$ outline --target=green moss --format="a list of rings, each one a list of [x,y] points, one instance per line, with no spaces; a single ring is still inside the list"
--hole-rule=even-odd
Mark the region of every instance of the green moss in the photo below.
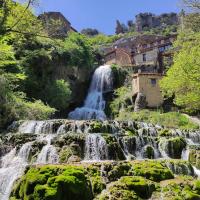
[[[102,133],[102,123],[98,121],[95,121],[91,123],[90,126],[90,132],[93,133]]]
[[[162,137],[170,137],[171,135],[171,133],[169,129],[161,129],[159,132],[159,136]]]
[[[78,200],[83,199],[87,200],[92,199],[89,183],[84,171],[82,167],[62,166],[42,166],[44,167],[31,168],[22,178],[20,183],[17,188],[16,187],[11,196],[11,197],[16,198],[27,200],[71,200],[69,199]]]
[[[93,177],[90,179],[90,180],[92,184],[92,189],[94,197],[95,196],[101,193],[102,190],[106,188],[106,185],[102,178],[103,177],[97,176]]]
[[[150,180],[158,182],[163,180],[175,178],[174,177],[172,173],[167,167],[166,165],[158,161],[142,161],[144,162],[136,161],[138,162],[134,162],[133,167],[133,174],[137,176],[142,176]]]
[[[59,154],[59,159],[60,163],[66,163],[70,157],[71,155],[72,157],[73,153],[72,149],[68,146],[64,147],[63,147]]]
[[[114,181],[120,178],[120,177],[130,175],[130,172],[132,167],[130,163],[122,162],[112,167],[112,168],[108,173],[108,178],[110,181]]]

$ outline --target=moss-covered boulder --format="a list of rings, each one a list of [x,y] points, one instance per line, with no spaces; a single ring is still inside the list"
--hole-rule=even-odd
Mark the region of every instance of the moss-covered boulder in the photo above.
[[[84,200],[88,200],[92,199],[92,194],[91,187],[87,178],[85,174],[84,169],[80,167],[70,166],[44,166],[42,167],[36,167],[30,168],[26,174],[22,178],[15,187],[11,195],[12,198],[18,200],[24,199],[29,200],[78,200],[82,199]]]
[[[144,153],[143,154],[144,158],[153,159],[154,159],[155,156],[153,147],[149,145],[148,145],[144,147]]]
[[[186,148],[187,143],[186,142],[184,138],[180,137],[176,137],[172,138],[160,138],[159,145],[161,150],[166,152],[169,157],[176,159],[180,159],[182,154],[183,149]]]
[[[183,175],[194,176],[194,170],[190,162],[182,160],[166,160],[165,162],[166,164],[173,173],[174,174],[179,175]]]
[[[119,142],[117,140],[115,136],[109,134],[106,134],[102,135],[104,138],[107,144],[108,150],[109,161],[110,160],[124,160],[126,159],[124,155],[122,147],[121,147]]]
[[[158,161],[135,161],[133,164],[133,174],[136,176],[142,176],[150,180],[158,182],[163,180],[170,179],[174,178],[173,174],[169,168],[163,163]]]
[[[189,156],[189,160],[191,163],[191,164],[195,166],[199,169],[200,169],[200,147],[198,146],[192,146],[191,148],[190,146]]]
[[[133,200],[146,199],[150,198],[152,194],[156,187],[155,188],[155,183],[146,179],[142,177],[132,176],[126,176],[128,177],[123,177],[121,178],[117,181],[111,184],[110,187],[108,187],[107,191],[101,195],[100,195],[99,199],[112,199],[129,200]]]

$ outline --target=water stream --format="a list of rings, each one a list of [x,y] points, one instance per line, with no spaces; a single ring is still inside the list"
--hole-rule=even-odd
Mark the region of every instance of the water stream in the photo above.
[[[21,176],[22,176],[26,167],[28,163],[29,154],[30,152],[32,143],[25,143],[21,148],[17,154],[16,148],[15,148],[12,150],[6,155],[1,159],[0,178],[0,199],[3,200],[8,200],[10,195],[13,183]]]
[[[91,84],[89,89],[88,94],[84,103],[84,106],[80,108],[77,108],[68,115],[68,118],[72,119],[81,120],[95,119],[104,120],[106,119],[106,116],[104,112],[105,106],[106,103],[104,99],[103,94],[112,90],[112,71],[110,66],[109,65],[106,65],[98,67],[94,73]]]

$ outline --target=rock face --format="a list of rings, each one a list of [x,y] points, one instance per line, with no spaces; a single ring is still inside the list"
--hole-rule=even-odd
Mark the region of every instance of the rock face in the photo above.
[[[63,13],[57,12],[46,12],[42,14],[37,17],[43,22],[45,29],[46,27],[47,32],[50,37],[58,38],[62,38],[66,37],[68,32],[77,32],[71,25],[71,23],[61,14]]]
[[[168,13],[157,16],[151,13],[141,13],[137,15],[136,16],[136,31],[140,32],[145,30],[146,29],[156,28],[158,27],[163,28],[167,26],[168,25],[178,25],[179,21],[179,18],[177,14],[175,13]]]

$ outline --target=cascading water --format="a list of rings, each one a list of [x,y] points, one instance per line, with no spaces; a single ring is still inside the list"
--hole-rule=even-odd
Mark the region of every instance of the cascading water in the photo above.
[[[85,151],[85,160],[88,161],[97,161],[104,160],[108,159],[108,151],[107,144],[104,138],[99,134],[90,134],[86,136]]]
[[[93,76],[89,91],[83,107],[79,108],[77,108],[68,115],[69,119],[82,120],[88,120],[92,119],[105,120],[106,116],[104,112],[105,106],[105,101],[103,97],[104,93],[112,90],[112,71],[110,66],[108,65],[104,65],[96,69]]]
[[[52,135],[48,135],[38,140],[45,140],[47,143],[42,149],[37,158],[36,163],[37,164],[54,164],[58,162],[58,155],[56,149],[52,144],[51,146],[51,140],[52,140],[54,136]]]
[[[21,148],[18,154],[16,156],[16,147],[1,159],[0,178],[0,199],[3,200],[8,200],[12,189],[13,183],[23,174],[26,167],[28,163],[28,159],[32,144],[31,142],[24,144]]]

